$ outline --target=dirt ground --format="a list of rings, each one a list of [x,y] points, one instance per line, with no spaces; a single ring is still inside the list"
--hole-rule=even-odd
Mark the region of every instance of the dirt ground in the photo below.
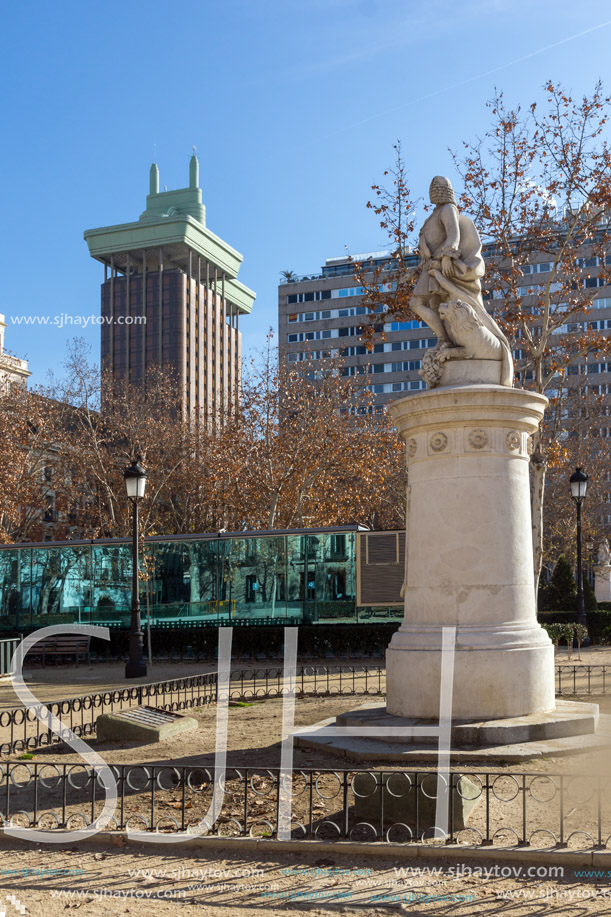
[[[291,856],[270,852],[209,851],[196,852],[158,845],[89,845],[85,847],[35,846],[18,841],[1,844],[0,893],[8,915],[18,913],[4,896],[16,895],[27,917],[61,917],[75,909],[87,917],[171,917],[180,913],[210,917],[242,917],[249,913],[321,917],[354,912],[370,917],[444,915],[459,917],[506,915],[517,916],[552,914],[556,917],[611,914],[611,878],[579,877],[580,868],[558,867],[552,878],[548,867],[525,860],[495,860],[493,852],[487,860],[472,861],[456,852],[443,859],[408,859],[297,852]],[[68,870],[68,875],[49,875],[55,870]]]
[[[611,646],[593,646],[583,647],[578,656],[578,649],[571,648],[570,657],[567,645],[561,645],[556,649],[555,659],[556,665],[611,665]]]
[[[195,717],[200,724],[197,731],[183,733],[154,744],[108,742],[89,737],[87,742],[111,764],[144,764],[148,762],[157,764],[192,765],[196,762],[204,766],[213,765],[217,713],[215,705],[183,711],[186,715]],[[230,706],[228,714],[227,764],[232,767],[279,767],[283,703],[281,697]],[[378,697],[313,697],[299,698],[295,705],[295,728],[315,724],[322,720],[365,705],[385,703],[382,695]],[[295,766],[310,766],[320,768],[352,768],[360,766],[323,750],[295,747]],[[538,759],[519,765],[511,765],[511,770],[519,770],[548,772],[555,769],[569,770],[572,764],[582,764],[586,756]],[[31,752],[33,762],[58,761],[65,763],[78,763],[82,759],[65,746],[58,744]],[[580,700],[598,703],[602,713],[611,713],[611,697],[580,698]],[[494,770],[503,769],[491,764],[469,765],[468,770]],[[18,761],[22,756],[18,753],[1,760]],[[428,770],[426,766],[417,770]],[[390,768],[400,767],[394,764]]]
[[[150,683],[169,683],[192,676],[202,675],[216,671],[216,663],[167,663],[149,665],[146,677],[125,681],[125,665],[121,663],[95,663],[90,666],[57,665],[45,667],[24,667],[24,679],[26,686],[39,701],[46,703],[103,692],[114,692]],[[232,662],[231,677],[232,691],[237,690],[244,681],[251,681],[254,673],[260,685],[266,685],[266,673],[271,673],[271,681],[275,684],[282,676],[282,663],[275,662],[256,663]],[[344,670],[344,683],[348,684],[350,670],[363,671],[367,666],[373,672],[382,666],[381,659],[365,659],[349,663],[342,661],[314,661],[300,660],[298,666],[304,666],[307,672],[317,671],[319,686],[325,681],[319,674],[328,669],[333,673],[334,681],[339,684],[339,668]],[[13,688],[10,677],[6,676],[0,679],[0,709],[14,708],[22,705]]]

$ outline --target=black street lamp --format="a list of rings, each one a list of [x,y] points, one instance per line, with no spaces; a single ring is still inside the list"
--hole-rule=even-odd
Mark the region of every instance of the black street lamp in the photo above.
[[[138,678],[147,675],[147,668],[143,650],[143,635],[141,625],[139,590],[139,527],[138,523],[139,515],[138,510],[139,502],[144,496],[146,485],[146,472],[140,463],[140,455],[124,471],[124,475],[127,494],[133,505],[132,579],[131,623],[129,641],[129,659],[126,665],[125,678]]]
[[[577,624],[586,626],[586,618],[583,588],[582,559],[582,540],[581,517],[581,507],[586,496],[588,481],[588,475],[578,466],[576,470],[570,478],[571,494],[577,506],[577,605],[576,622]]]

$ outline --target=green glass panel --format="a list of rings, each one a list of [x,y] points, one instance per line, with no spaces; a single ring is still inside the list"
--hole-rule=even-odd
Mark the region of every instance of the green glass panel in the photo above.
[[[306,569],[305,558],[311,547],[307,545],[307,537],[298,535],[286,535],[287,576],[286,583],[287,607],[287,614],[291,624],[297,624],[304,623],[306,601],[305,578]]]
[[[87,618],[87,611],[91,602],[91,550],[89,546],[34,548],[31,553],[32,583],[31,587],[32,605],[32,624],[39,626],[47,626],[54,623],[74,623]]]
[[[216,539],[207,540],[155,543],[153,549],[154,573],[149,582],[151,615],[153,622],[189,620],[212,624],[216,622],[218,612],[217,603],[218,586],[217,547]]]
[[[26,627],[30,625],[32,603],[31,574],[31,549],[7,549],[0,552],[0,594],[1,626],[6,629]]]
[[[97,624],[120,624],[129,625],[131,604],[132,545],[94,545],[92,563],[93,582],[91,612],[91,620]]]
[[[274,623],[285,624],[287,620],[286,575],[286,549],[284,536],[262,536],[226,539],[221,539],[219,543],[219,593],[223,604],[224,618],[227,623],[232,620],[238,624],[265,624]]]
[[[140,599],[144,623],[148,612],[153,626],[164,624],[233,624],[237,626],[256,624],[344,623],[356,620],[355,601],[356,570],[355,565],[356,533],[311,533],[300,535],[245,535],[143,543],[140,547]],[[34,548],[0,548],[0,628],[73,622],[129,626],[131,610],[132,569],[132,544],[69,545]]]

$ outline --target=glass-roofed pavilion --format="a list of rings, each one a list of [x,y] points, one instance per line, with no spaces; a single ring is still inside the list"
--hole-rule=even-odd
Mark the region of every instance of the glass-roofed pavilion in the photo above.
[[[353,622],[391,613],[394,618],[399,597],[383,600],[384,612],[358,607],[358,558],[363,534],[357,525],[336,528],[151,537],[143,542],[141,594],[143,613],[149,613],[151,626],[195,626],[229,624],[301,624]],[[23,630],[55,623],[91,623],[122,627],[128,626],[131,594],[131,542],[127,539],[8,545],[0,545],[0,626],[4,630]],[[386,571],[401,564],[397,549],[396,564],[386,565]]]

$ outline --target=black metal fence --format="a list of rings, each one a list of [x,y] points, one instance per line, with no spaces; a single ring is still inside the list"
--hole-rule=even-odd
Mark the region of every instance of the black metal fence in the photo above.
[[[80,737],[93,733],[98,716],[145,704],[171,711],[177,711],[207,706],[217,701],[217,674],[213,672],[205,674],[97,693],[44,704],[44,708]],[[298,696],[366,696],[383,694],[385,688],[385,667],[361,665],[343,666],[304,665],[297,669],[295,690]],[[29,751],[61,741],[61,737],[52,732],[45,723],[48,713],[39,720],[36,705],[0,710],[0,756]],[[277,667],[261,669],[236,669],[231,673],[229,694],[232,701],[262,700],[281,696],[283,692],[283,668]]]
[[[129,707],[149,704],[166,710],[177,711],[202,707],[215,703],[217,698],[217,674],[213,672],[199,675],[90,694],[45,704],[45,708],[78,736],[87,736],[94,732],[97,718],[100,714],[116,712]],[[386,686],[385,666],[378,665],[333,665],[311,664],[297,668],[296,687],[297,696],[369,696],[384,695]],[[0,710],[0,756],[29,751],[61,741],[36,715],[36,706]],[[230,677],[230,700],[237,701],[263,700],[281,696],[284,692],[282,666],[267,668],[234,669]],[[594,696],[607,694],[611,688],[611,666],[556,666],[556,687],[558,695]]]
[[[556,695],[588,696],[605,695],[611,691],[611,666],[601,665],[558,665],[556,669]]]
[[[110,765],[117,787],[116,809],[107,829],[127,829],[163,834],[181,832],[222,836],[278,838],[278,824],[286,826],[286,836],[295,839],[382,841],[393,843],[430,842],[466,843],[473,846],[607,848],[611,839],[611,779],[600,777],[590,778],[501,771],[451,773],[440,785],[448,804],[445,832],[436,827],[438,782],[435,772],[399,770],[368,771],[297,768],[289,775],[276,768],[228,768],[224,776],[205,766],[175,766],[168,764]],[[87,828],[101,816],[105,796],[100,769],[78,764],[17,762],[0,766],[0,815],[1,825],[46,830]],[[216,817],[211,813],[214,784],[218,791]],[[290,798],[291,814],[282,808],[281,798]]]

